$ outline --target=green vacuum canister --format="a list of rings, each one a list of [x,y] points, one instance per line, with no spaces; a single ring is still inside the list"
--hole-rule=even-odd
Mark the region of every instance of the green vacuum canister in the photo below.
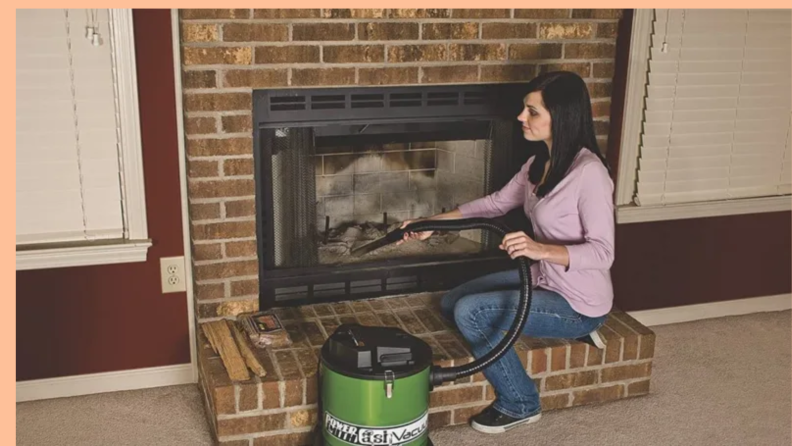
[[[316,445],[417,446],[432,446],[428,433],[428,419],[429,393],[433,387],[478,373],[495,363],[512,347],[521,334],[528,317],[532,296],[530,266],[527,258],[518,256],[515,260],[520,276],[520,299],[516,315],[507,333],[494,348],[471,363],[446,368],[433,366],[431,349],[426,343],[398,328],[361,326],[357,324],[344,324],[337,328],[322,347],[319,365],[319,421],[314,441]],[[452,221],[419,221],[389,233],[381,239],[365,246],[360,252],[367,252],[401,240],[407,231],[486,229],[502,237],[513,231],[503,224],[489,219],[471,218]]]
[[[398,328],[361,326],[356,324],[345,324],[338,327],[322,347],[319,367],[321,432],[316,444],[336,446],[360,445],[375,446],[389,446],[393,445],[416,446],[431,445],[428,435],[428,413],[430,386],[430,370],[432,366],[432,353],[430,347],[422,340],[409,334]]]

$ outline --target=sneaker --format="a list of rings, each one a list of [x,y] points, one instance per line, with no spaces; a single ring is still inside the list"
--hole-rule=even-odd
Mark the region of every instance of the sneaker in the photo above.
[[[596,347],[599,349],[605,349],[606,345],[605,339],[601,336],[597,330],[595,330],[585,336],[575,339],[578,341],[587,343]]]
[[[528,417],[520,419],[511,417],[496,410],[493,406],[489,406],[480,413],[472,418],[471,423],[472,428],[479,432],[491,434],[502,433],[521,424],[529,424],[538,421],[541,417],[541,413]]]

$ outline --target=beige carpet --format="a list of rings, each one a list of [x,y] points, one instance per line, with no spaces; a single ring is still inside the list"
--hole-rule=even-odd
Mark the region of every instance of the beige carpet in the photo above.
[[[651,394],[637,399],[546,413],[540,422],[495,436],[481,435],[464,425],[432,432],[432,438],[437,446],[533,445],[608,446],[626,445],[657,446],[685,445],[706,446],[764,446],[787,445],[791,444],[792,390],[790,377],[792,349],[790,311],[718,319],[655,327],[658,336]],[[17,404],[17,445],[211,445],[197,389],[194,385],[173,387]]]
[[[35,446],[54,445],[62,446],[81,445],[111,445],[115,446],[150,445],[213,445],[198,388],[194,385],[168,387],[111,393],[69,398],[21,403],[17,404],[17,445]]]

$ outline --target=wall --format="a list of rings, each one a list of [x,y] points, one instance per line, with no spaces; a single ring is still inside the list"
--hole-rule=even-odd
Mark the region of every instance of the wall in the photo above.
[[[134,19],[143,155],[149,235],[154,241],[146,262],[114,265],[26,271],[16,273],[17,381],[189,363],[189,335],[185,293],[161,294],[158,258],[184,255],[179,180],[170,10],[135,10]]]
[[[181,27],[190,206],[198,319],[204,321],[258,308],[258,264],[255,231],[255,216],[251,118],[252,90],[266,88],[480,83],[528,81],[540,72],[563,69],[578,72],[589,83],[598,134],[604,146],[607,139],[615,42],[621,10],[555,9],[425,9],[301,9],[245,9],[223,10],[186,9],[181,11]]]
[[[640,310],[790,293],[790,272],[792,268],[790,257],[792,212],[760,214],[618,225],[616,233],[616,259],[612,270],[617,305],[624,311]]]
[[[624,311],[642,310],[790,293],[792,286],[790,272],[792,268],[791,234],[792,213],[788,212],[770,213],[617,225],[615,261],[612,270],[615,294],[615,304]],[[623,106],[630,38],[632,11],[626,10],[619,29],[616,56],[608,158],[614,168],[613,175],[615,180],[620,151],[620,136],[623,119]]]

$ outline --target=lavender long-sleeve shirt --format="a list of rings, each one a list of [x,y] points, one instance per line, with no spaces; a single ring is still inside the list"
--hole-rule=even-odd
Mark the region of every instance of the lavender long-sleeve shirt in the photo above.
[[[612,307],[613,293],[610,270],[614,257],[614,225],[613,184],[606,168],[596,155],[584,148],[577,155],[564,179],[548,194],[542,198],[535,196],[535,185],[528,180],[528,170],[534,158],[529,159],[507,185],[495,193],[460,206],[459,210],[465,218],[474,217],[493,217],[500,216],[521,205],[532,223],[536,240],[541,243],[565,245],[569,253],[569,268],[542,260],[532,266],[533,285],[557,292],[567,299],[573,309],[586,316],[595,317],[607,314]]]

